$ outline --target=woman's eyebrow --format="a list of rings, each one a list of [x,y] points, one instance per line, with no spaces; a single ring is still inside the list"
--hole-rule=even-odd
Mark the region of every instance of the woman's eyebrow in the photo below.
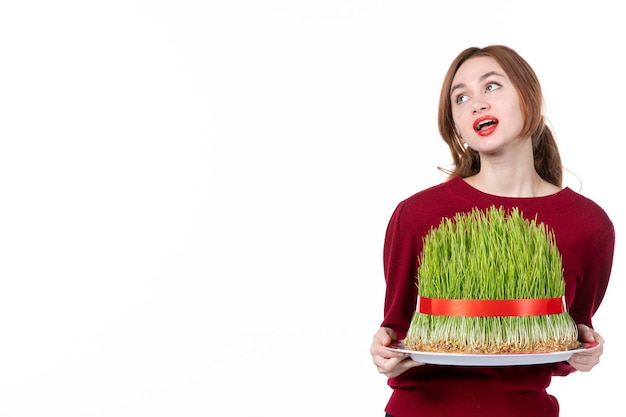
[[[479,79],[480,81],[484,81],[486,79],[492,76],[495,76],[504,77],[504,75],[499,73],[495,71],[491,71],[482,75]],[[462,88],[466,86],[464,83],[458,83],[460,84],[453,85],[450,90],[450,94],[451,94],[457,89]]]

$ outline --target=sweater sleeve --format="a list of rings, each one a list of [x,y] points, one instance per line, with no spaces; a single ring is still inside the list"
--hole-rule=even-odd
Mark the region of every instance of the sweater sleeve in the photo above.
[[[583,324],[593,328],[592,318],[600,306],[606,292],[611,272],[614,253],[615,235],[614,229],[612,223],[608,223],[602,233],[597,234],[597,237],[592,237],[586,242],[587,248],[582,273],[583,273],[582,280],[578,283],[574,297],[568,310],[576,323]]]
[[[399,339],[404,339],[416,306],[417,290],[416,271],[417,267],[417,256],[421,242],[416,230],[416,214],[407,202],[402,202],[397,206],[390,219],[386,232],[383,251],[383,263],[386,286],[383,326],[393,329]]]
[[[593,328],[593,323],[592,319],[599,307],[607,290],[609,279],[611,273],[614,254],[615,236],[614,226],[607,217],[599,217],[604,220],[596,225],[602,232],[589,234],[589,238],[585,243],[583,258],[582,276],[577,285],[574,295],[568,308],[570,314],[576,323],[583,324]],[[565,376],[577,370],[566,362],[561,362],[553,365],[552,370],[552,376]]]

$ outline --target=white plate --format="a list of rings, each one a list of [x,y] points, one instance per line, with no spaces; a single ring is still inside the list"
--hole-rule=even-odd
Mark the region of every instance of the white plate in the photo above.
[[[572,354],[595,348],[598,344],[582,344],[580,348],[565,351],[544,353],[514,354],[473,354],[451,353],[426,352],[414,351],[405,348],[402,340],[386,348],[394,351],[408,353],[414,361],[430,364],[445,365],[472,366],[495,366],[528,365],[554,363],[568,360]]]

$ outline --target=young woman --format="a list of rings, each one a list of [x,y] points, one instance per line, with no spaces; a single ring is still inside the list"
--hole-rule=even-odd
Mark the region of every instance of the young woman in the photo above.
[[[593,329],[592,318],[604,297],[612,266],[615,238],[613,224],[603,209],[589,199],[562,185],[562,166],[556,142],[542,115],[543,99],[540,84],[533,70],[522,57],[509,47],[493,45],[483,48],[467,48],[453,61],[446,75],[441,91],[438,120],[440,133],[451,150],[454,166],[447,181],[422,191],[400,202],[391,216],[385,238],[383,255],[386,289],[383,320],[380,329],[375,333],[370,351],[378,371],[387,376],[392,395],[385,409],[387,416],[400,417],[507,417],[512,416],[555,417],[559,415],[558,400],[546,392],[553,376],[564,376],[576,370],[589,372],[599,361],[605,340]],[[405,353],[392,351],[384,347],[405,337],[416,305],[419,276],[416,277],[423,236],[444,219],[475,208],[484,209],[494,205],[509,210],[517,208],[529,219],[536,219],[554,231],[557,247],[561,254],[566,285],[565,305],[579,327],[579,341],[598,343],[598,347],[573,354],[568,361],[553,364],[485,367],[443,366],[415,362]]]

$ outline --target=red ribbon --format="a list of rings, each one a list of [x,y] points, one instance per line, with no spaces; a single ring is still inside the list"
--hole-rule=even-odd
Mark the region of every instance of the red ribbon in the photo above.
[[[520,299],[502,300],[479,300],[457,299],[441,299],[422,297],[418,297],[417,310],[418,312],[431,315],[452,316],[477,316],[481,317],[494,316],[529,316],[559,314],[565,311],[562,297],[554,298]]]

